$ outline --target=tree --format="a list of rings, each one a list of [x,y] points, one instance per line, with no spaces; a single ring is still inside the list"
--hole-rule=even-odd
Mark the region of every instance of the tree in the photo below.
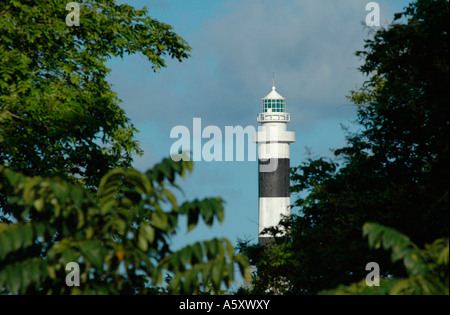
[[[221,223],[224,217],[223,201],[219,198],[189,201],[179,204],[170,188],[178,187],[175,183],[176,178],[192,170],[193,162],[175,162],[170,159],[165,159],[144,174],[129,168],[117,168],[109,171],[101,180],[96,194],[77,184],[73,184],[58,178],[29,177],[2,167],[0,173],[3,183],[1,190],[8,198],[10,204],[14,205],[16,223],[0,223],[0,293],[25,294],[142,294],[218,292],[224,287],[230,287],[234,279],[234,267],[237,262],[244,279],[249,279],[248,262],[244,256],[235,254],[232,244],[227,239],[214,239],[189,245],[174,253],[170,248],[170,237],[176,233],[179,217],[187,216],[188,231],[194,229],[200,218],[210,227],[217,219]],[[79,286],[67,286],[66,281],[66,265],[76,263],[80,266]],[[162,282],[166,275],[171,279],[166,286]],[[40,220],[28,220],[37,216]]]
[[[278,238],[271,251],[280,252],[282,248],[289,259],[281,260],[282,266],[263,263],[264,249],[250,247],[249,258],[257,270],[254,291],[262,292],[275,285],[263,279],[287,279],[290,285],[284,289],[284,293],[301,294],[313,294],[345,284],[356,282],[365,277],[365,265],[372,260],[380,264],[384,276],[400,278],[408,276],[401,263],[392,262],[387,252],[371,250],[361,236],[361,228],[365,222],[375,222],[392,228],[409,237],[419,248],[432,243],[437,239],[448,238],[449,228],[449,104],[448,27],[449,11],[448,0],[419,0],[412,3],[401,13],[395,15],[394,23],[387,28],[378,30],[371,39],[366,40],[365,50],[355,53],[366,61],[359,70],[369,77],[362,87],[350,94],[349,98],[357,107],[357,123],[361,131],[347,134],[347,146],[334,151],[335,159],[310,159],[299,166],[291,169],[292,193],[299,193],[295,205],[301,213],[285,223],[288,231],[284,237]]]
[[[30,176],[58,176],[94,189],[103,175],[113,167],[130,167],[133,153],[142,154],[133,136],[137,131],[119,106],[120,101],[105,78],[110,71],[104,63],[110,58],[139,53],[143,54],[150,62],[155,72],[166,66],[165,61],[167,57],[183,60],[188,57],[189,45],[173,31],[170,26],[150,17],[146,9],[136,9],[129,5],[117,5],[114,0],[102,0],[80,1],[80,26],[70,26],[66,24],[66,15],[73,13],[65,9],[68,1],[58,0],[39,1],[29,0],[1,0],[0,6],[0,162],[9,168]],[[0,220],[6,220],[9,216],[0,210]],[[1,201],[0,207],[5,212],[5,200]]]
[[[177,174],[183,175],[193,167],[188,163],[165,160],[144,174],[130,168],[133,154],[142,152],[133,137],[136,130],[119,105],[120,101],[105,78],[110,71],[105,64],[108,59],[141,52],[150,62],[155,72],[166,66],[165,59],[172,58],[181,61],[188,57],[189,45],[168,26],[150,17],[146,9],[137,10],[128,4],[117,5],[114,0],[80,1],[80,24],[66,23],[75,12],[66,10],[67,1],[1,0],[0,5],[0,150],[0,233],[0,293],[38,293],[45,294],[90,293],[137,294],[160,293],[193,293],[212,288],[215,293],[233,281],[235,262],[239,265],[246,279],[248,271],[245,257],[235,254],[229,241],[222,239],[199,242],[175,252],[170,249],[169,237],[175,233],[179,216],[187,216],[189,230],[195,227],[200,217],[209,225],[223,219],[223,201],[218,197],[178,204],[169,187],[174,186]],[[80,287],[69,288],[65,282],[66,268],[71,262],[80,266]],[[166,287],[161,283],[164,275],[171,279]]]
[[[449,271],[448,267],[449,259],[449,243],[448,239],[441,238],[436,240],[431,244],[426,244],[424,249],[421,249],[406,236],[393,229],[374,223],[366,223],[363,227],[363,234],[367,236],[370,248],[382,248],[392,251],[391,257],[393,261],[401,260],[408,274],[405,279],[387,278],[380,278],[377,286],[368,286],[365,279],[357,283],[346,286],[342,285],[335,289],[321,292],[321,294],[354,295],[378,295],[382,294],[397,295],[406,295],[417,294],[424,295],[449,294]]]

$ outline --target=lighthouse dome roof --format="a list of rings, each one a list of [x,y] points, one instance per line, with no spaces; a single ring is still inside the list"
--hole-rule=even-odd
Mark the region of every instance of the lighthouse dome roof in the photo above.
[[[272,86],[272,90],[268,95],[263,98],[263,100],[271,99],[278,100],[285,100],[285,98],[281,96],[277,91],[276,93],[276,87],[274,86]]]

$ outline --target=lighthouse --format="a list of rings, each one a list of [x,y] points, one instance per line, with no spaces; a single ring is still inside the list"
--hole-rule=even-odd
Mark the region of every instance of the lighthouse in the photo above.
[[[264,245],[271,242],[272,236],[261,232],[266,228],[277,226],[283,216],[290,216],[290,210],[290,143],[295,142],[295,133],[287,130],[287,125],[290,121],[290,114],[286,112],[286,99],[279,94],[276,90],[275,84],[273,82],[272,90],[267,96],[262,99],[262,112],[257,115],[257,122],[261,124],[259,131],[254,134],[254,141],[258,146],[259,198],[259,244]]]

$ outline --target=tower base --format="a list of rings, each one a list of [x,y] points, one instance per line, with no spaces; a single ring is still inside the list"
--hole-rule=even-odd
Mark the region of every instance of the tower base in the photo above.
[[[258,245],[264,247],[274,243],[275,241],[274,237],[259,237],[258,241]]]

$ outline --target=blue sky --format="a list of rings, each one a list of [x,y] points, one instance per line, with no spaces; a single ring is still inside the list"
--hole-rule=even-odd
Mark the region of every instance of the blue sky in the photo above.
[[[362,49],[369,32],[378,28],[363,26],[368,11],[364,10],[369,1],[353,0],[174,0],[122,0],[138,8],[146,5],[152,17],[173,26],[175,32],[185,39],[192,48],[191,57],[183,62],[168,60],[167,65],[160,73],[153,73],[149,62],[141,55],[129,56],[121,60],[110,60],[111,71],[109,79],[122,102],[122,106],[140,133],[136,136],[144,151],[143,157],[135,159],[134,166],[142,172],[169,155],[170,148],[176,140],[169,137],[171,129],[182,124],[192,130],[193,117],[201,117],[203,126],[216,125],[224,132],[225,126],[257,126],[256,116],[261,110],[261,99],[270,92],[273,71],[278,92],[287,99],[287,111],[292,114],[288,129],[296,133],[296,143],[291,144],[291,166],[300,165],[308,156],[306,148],[310,148],[314,157],[331,156],[329,149],[343,147],[345,139],[341,124],[351,127],[357,110],[344,97],[365,79],[357,70],[361,62],[353,53]],[[256,243],[258,230],[258,176],[257,162],[202,162],[195,162],[193,174],[179,183],[185,194],[179,200],[219,196],[225,200],[225,219],[222,225],[216,224],[211,228],[202,225],[188,234],[182,228],[173,241],[174,248],[178,248],[195,241],[225,236],[236,245],[237,239],[246,239]],[[377,1],[380,7],[381,24],[385,26],[392,22],[394,12],[400,12],[409,2],[402,0]]]

